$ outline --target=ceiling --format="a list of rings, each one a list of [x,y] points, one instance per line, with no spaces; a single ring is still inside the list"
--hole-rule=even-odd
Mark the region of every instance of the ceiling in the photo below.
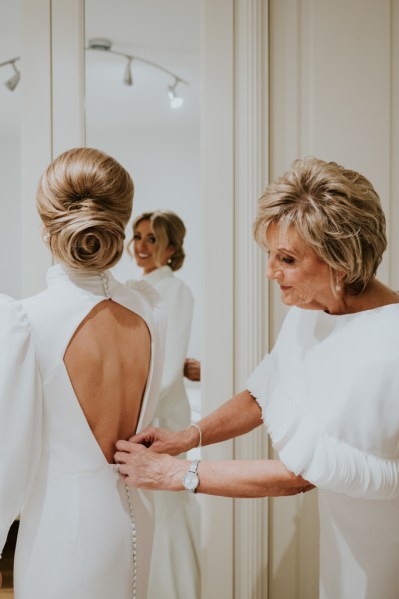
[[[130,87],[122,84],[126,63],[125,58],[101,52],[86,51],[86,113],[88,130],[107,130],[123,134],[139,127],[160,127],[165,128],[186,127],[199,120],[200,22],[200,0],[85,0],[85,22],[86,40],[95,37],[103,37],[110,40],[114,50],[137,56],[154,62],[189,82],[189,87],[179,83],[177,90],[184,99],[183,107],[171,110],[167,96],[167,87],[173,83],[173,79],[161,71],[148,65],[133,61],[132,66],[134,85]],[[0,62],[21,54],[21,0],[0,0]],[[21,82],[12,93],[1,84],[13,73],[11,66],[0,68],[0,131],[2,136],[19,135],[19,116],[20,94],[23,81],[23,59],[18,64],[22,71]]]

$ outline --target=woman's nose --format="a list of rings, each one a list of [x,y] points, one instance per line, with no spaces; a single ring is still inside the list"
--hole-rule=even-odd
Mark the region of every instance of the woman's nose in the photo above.
[[[280,267],[276,264],[274,259],[269,258],[266,269],[266,275],[269,280],[276,279],[281,279],[282,277],[282,272]]]
[[[142,252],[144,249],[145,251],[145,240],[143,239],[139,239],[141,240],[136,240],[136,247],[137,251]]]

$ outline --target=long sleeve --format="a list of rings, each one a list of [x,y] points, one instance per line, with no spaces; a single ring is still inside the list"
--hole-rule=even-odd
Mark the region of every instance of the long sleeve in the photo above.
[[[34,475],[39,455],[41,439],[42,402],[41,385],[28,319],[19,303],[5,296],[0,296],[0,445],[1,449],[0,472],[0,553],[4,546],[10,526],[20,512]]]
[[[167,394],[170,388],[174,385],[177,380],[182,380],[184,363],[187,353],[192,321],[193,307],[193,297],[189,288],[181,281],[177,279],[169,279],[164,281],[165,285],[159,286],[159,290],[162,298],[167,315],[167,321],[165,359],[161,387],[161,395]]]
[[[399,496],[399,411],[397,401],[399,386],[398,355],[398,333],[399,318],[388,310],[375,314],[360,313],[344,320],[329,322],[325,315],[301,314],[307,311],[296,310],[287,318],[276,346],[247,380],[247,388],[260,405],[265,426],[279,457],[286,467],[322,489],[357,497],[372,499],[390,499]]]
[[[359,449],[348,443],[320,429],[312,417],[303,413],[295,400],[281,389],[273,388],[274,377],[272,371],[275,367],[269,356],[251,376],[247,383],[248,390],[256,398],[262,409],[263,419],[274,448],[278,453],[280,459],[289,470],[301,476],[319,488],[345,494],[354,497],[362,497],[370,499],[389,499],[399,496],[399,459],[385,459]],[[269,394],[266,400],[265,392]]]

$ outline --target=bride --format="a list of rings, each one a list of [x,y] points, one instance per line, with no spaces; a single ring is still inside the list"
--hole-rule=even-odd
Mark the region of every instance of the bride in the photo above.
[[[110,599],[146,598],[153,530],[152,504],[148,492],[128,488],[118,475],[112,460],[116,439],[130,437],[132,430],[139,431],[151,421],[160,385],[163,356],[164,321],[157,293],[145,282],[135,282],[129,289],[114,279],[108,269],[118,262],[123,250],[124,231],[131,214],[134,182],[124,168],[112,158],[94,149],[82,148],[65,152],[52,163],[41,178],[37,194],[37,208],[44,225],[45,239],[57,263],[48,270],[46,291],[19,302],[0,295],[0,434],[2,459],[0,465],[0,551],[4,545],[10,525],[20,514],[20,523],[15,559],[15,599]]]

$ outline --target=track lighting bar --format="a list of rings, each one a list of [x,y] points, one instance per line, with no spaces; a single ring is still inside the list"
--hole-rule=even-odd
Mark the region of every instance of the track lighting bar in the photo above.
[[[121,56],[127,60],[125,71],[123,77],[123,83],[130,86],[133,85],[132,66],[133,61],[137,61],[153,67],[169,75],[173,80],[173,84],[167,87],[167,92],[171,107],[174,109],[179,108],[183,103],[183,99],[176,93],[176,87],[180,84],[189,85],[189,83],[177,75],[173,72],[154,62],[141,57],[113,50],[111,41],[104,38],[93,38],[88,41],[88,46],[85,50],[94,51],[101,51],[116,55]],[[0,68],[9,65],[14,69],[14,73],[4,84],[9,90],[13,91],[16,87],[21,77],[21,73],[17,68],[15,64],[21,57],[16,57],[0,63]]]
[[[86,50],[107,52],[125,58],[127,61],[126,67],[123,78],[123,82],[127,85],[133,85],[133,79],[131,69],[132,62],[137,61],[153,67],[165,73],[173,78],[173,84],[167,88],[168,97],[172,108],[179,108],[183,103],[183,99],[176,92],[176,88],[178,84],[190,85],[189,83],[171,71],[154,62],[141,57],[113,50],[111,41],[104,38],[93,38],[88,41],[88,46]]]

